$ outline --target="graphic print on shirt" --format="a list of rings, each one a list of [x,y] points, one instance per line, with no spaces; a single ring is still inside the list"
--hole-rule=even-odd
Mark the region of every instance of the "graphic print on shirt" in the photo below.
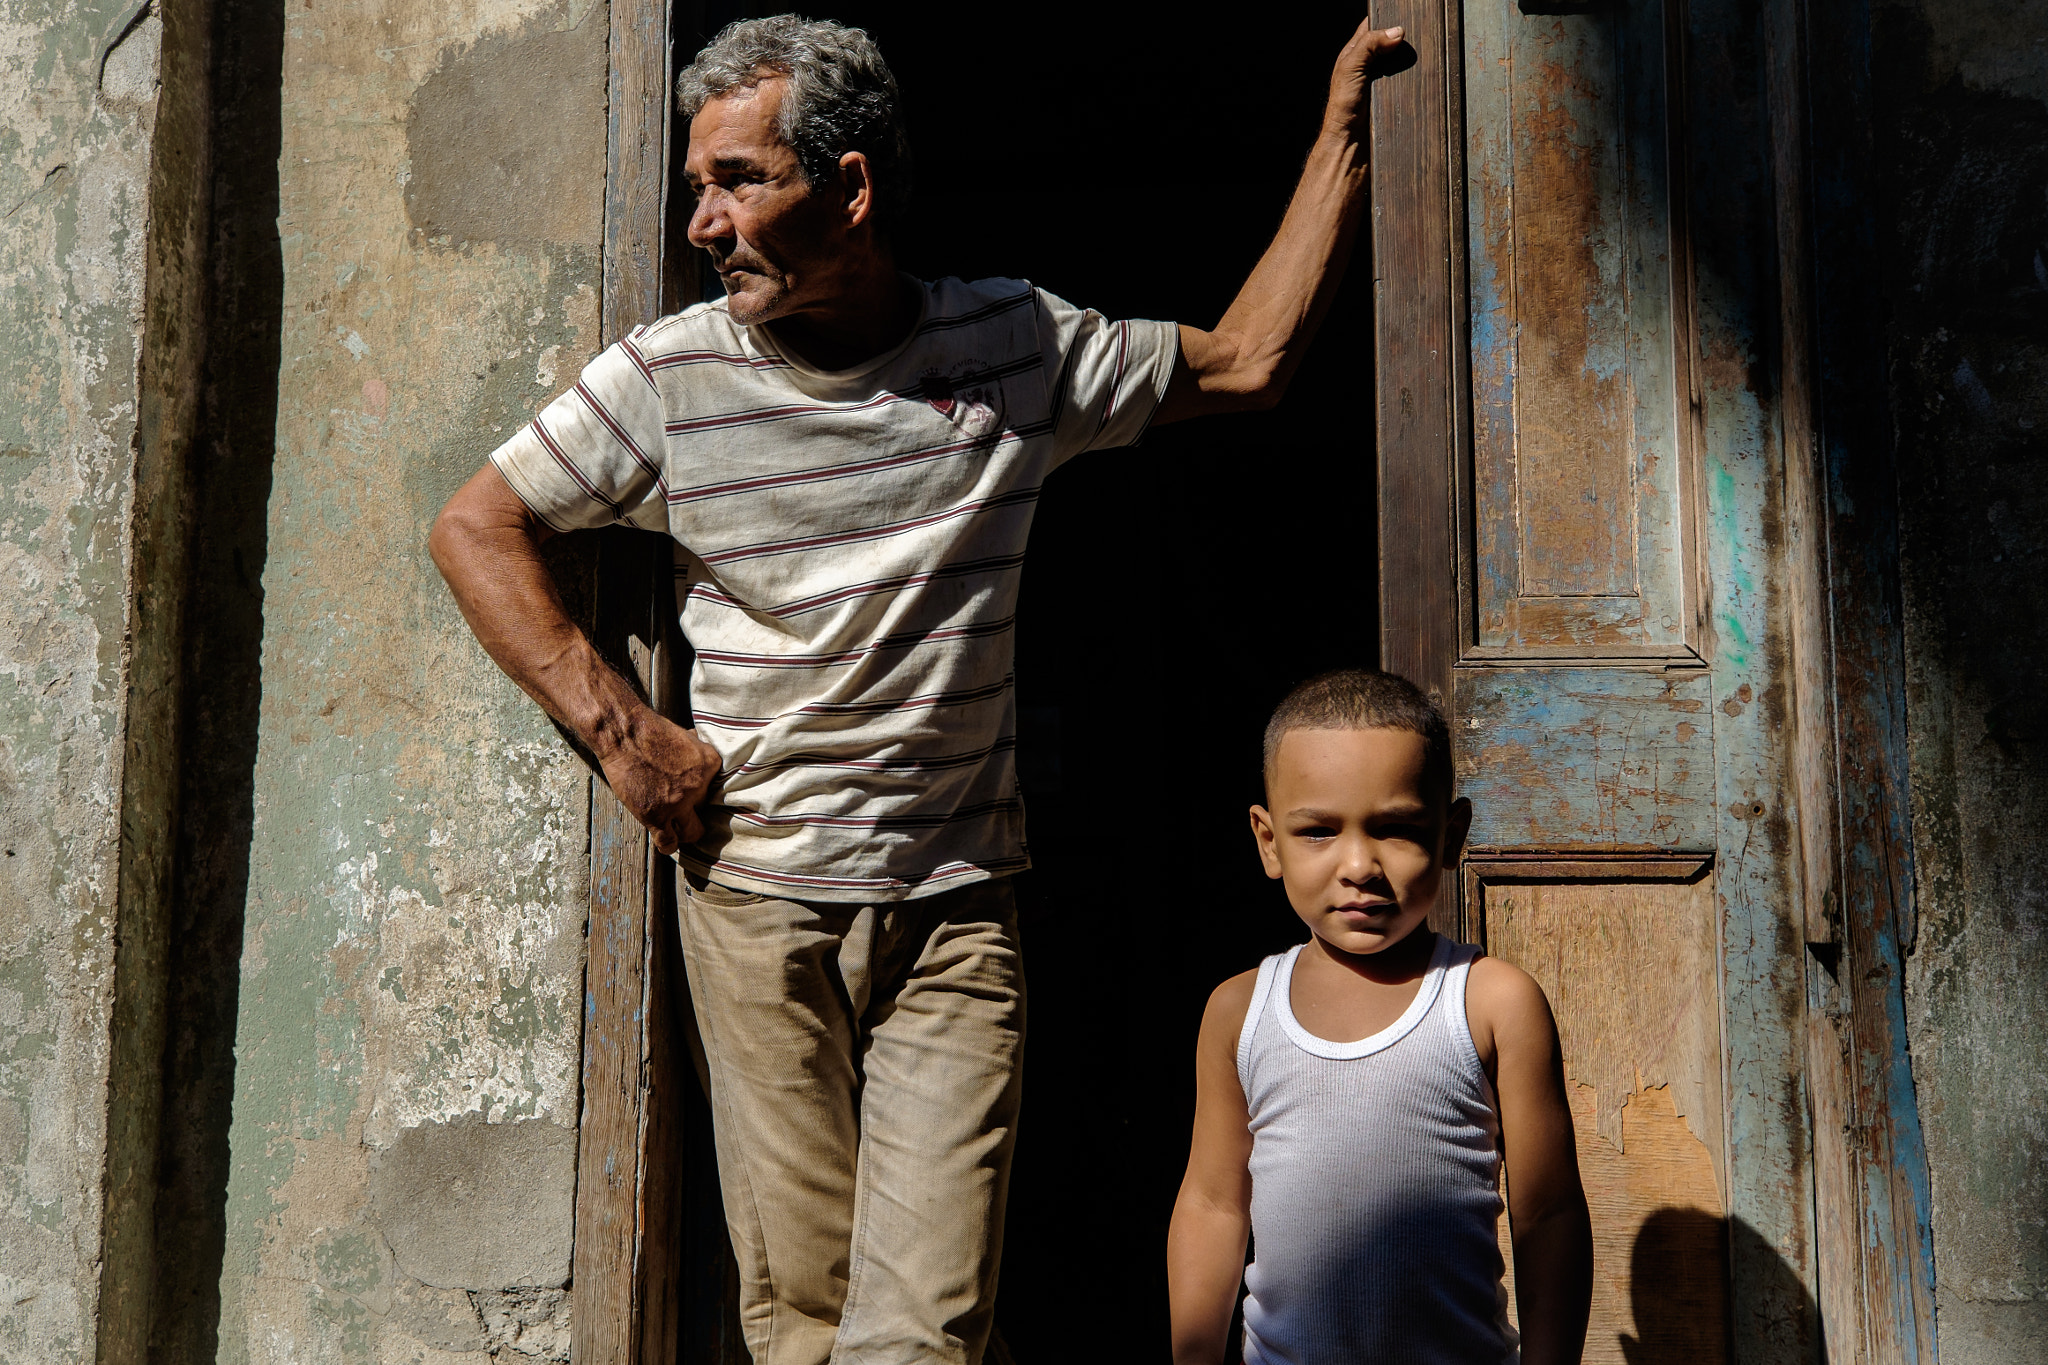
[[[694,722],[723,759],[701,843],[683,861],[733,888],[814,899],[889,900],[925,894],[1027,866],[1014,763],[1013,627],[1025,544],[1045,476],[1072,455],[1136,441],[1170,377],[1179,342],[1171,323],[1111,322],[1012,279],[926,285],[924,316],[900,349],[852,371],[820,372],[778,349],[770,330],[734,324],[721,299],[639,329],[590,364],[578,384],[493,455],[514,490],[557,530],[624,522],[674,538],[681,626],[695,653],[689,690]]]
[[[922,391],[933,409],[950,420],[971,438],[984,439],[996,431],[1004,416],[1003,393],[1000,378],[984,360],[970,359],[957,362],[947,370],[928,368],[923,374]]]

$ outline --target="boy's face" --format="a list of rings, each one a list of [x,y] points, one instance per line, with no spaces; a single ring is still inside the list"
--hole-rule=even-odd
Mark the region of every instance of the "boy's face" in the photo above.
[[[1284,735],[1268,785],[1268,806],[1252,806],[1250,816],[1260,856],[1269,877],[1282,880],[1292,907],[1315,934],[1330,946],[1351,954],[1377,954],[1410,935],[1434,904],[1443,870],[1456,865],[1470,821],[1470,802],[1429,791],[1424,780],[1425,739],[1408,731],[1376,728],[1353,730],[1291,730]]]

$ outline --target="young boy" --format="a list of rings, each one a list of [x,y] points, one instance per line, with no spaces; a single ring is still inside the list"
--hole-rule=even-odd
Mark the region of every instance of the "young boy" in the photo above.
[[[1500,1165],[1506,1163],[1523,1365],[1568,1365],[1581,1359],[1591,1287],[1591,1239],[1554,1024],[1543,992],[1525,972],[1437,936],[1423,923],[1445,872],[1457,865],[1472,815],[1469,801],[1454,798],[1448,731],[1440,711],[1403,678],[1349,669],[1304,682],[1277,709],[1265,733],[1265,804],[1249,811],[1260,858],[1311,932],[1308,942],[1220,985],[1209,1001],[1198,1040],[1198,1098],[1190,1160],[1168,1234],[1171,1317],[1175,1365],[1223,1365],[1239,1275],[1246,1286],[1243,1359],[1249,1365],[1496,1365],[1517,1360],[1517,1336],[1507,1320],[1497,1233]],[[1243,1267],[1249,1232],[1256,1260]]]

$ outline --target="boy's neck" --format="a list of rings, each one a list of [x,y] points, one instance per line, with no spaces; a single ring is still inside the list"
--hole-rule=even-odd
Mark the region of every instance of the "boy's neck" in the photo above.
[[[1410,933],[1377,953],[1354,954],[1335,947],[1318,935],[1311,936],[1313,943],[1329,961],[1369,981],[1383,985],[1399,985],[1415,980],[1426,972],[1434,953],[1437,935],[1425,924],[1418,924]]]

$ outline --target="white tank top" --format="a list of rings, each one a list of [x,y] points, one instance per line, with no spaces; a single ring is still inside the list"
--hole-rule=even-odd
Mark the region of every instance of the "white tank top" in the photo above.
[[[1244,1359],[1251,1365],[1514,1365],[1519,1342],[1507,1319],[1497,1229],[1500,1214],[1498,1106],[1471,1039],[1465,1008],[1465,983],[1478,950],[1440,937],[1414,1001],[1393,1025],[1365,1039],[1341,1044],[1309,1035],[1291,1011],[1291,975],[1301,946],[1262,962],[1236,1054],[1254,1141],[1250,1162],[1254,1261],[1246,1271]]]

